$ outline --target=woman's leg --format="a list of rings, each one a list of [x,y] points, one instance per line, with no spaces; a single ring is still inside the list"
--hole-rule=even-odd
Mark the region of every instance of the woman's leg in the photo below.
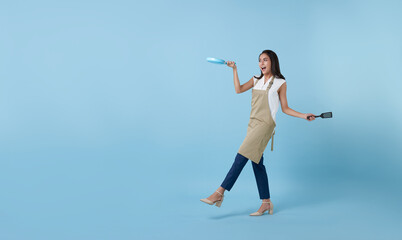
[[[237,154],[233,164],[226,176],[220,187],[211,195],[210,195],[207,199],[214,202],[223,198],[221,194],[224,194],[225,190],[226,190],[230,191],[238,177],[248,160],[247,158],[238,153]]]
[[[268,179],[266,169],[263,163],[264,157],[263,159],[263,154],[260,161],[258,165],[254,162],[252,162],[253,169],[257,184],[260,199],[269,199],[270,197],[269,187],[268,183]]]
[[[248,158],[247,158],[242,155],[238,153],[237,154],[233,164],[231,168],[227,174],[224,180],[220,186],[229,191],[230,191],[237,179],[248,160]]]

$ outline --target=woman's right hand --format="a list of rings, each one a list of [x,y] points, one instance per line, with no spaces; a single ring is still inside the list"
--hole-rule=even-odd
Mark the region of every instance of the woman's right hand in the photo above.
[[[227,66],[228,66],[234,69],[236,69],[236,65],[234,61],[228,61],[226,62]]]

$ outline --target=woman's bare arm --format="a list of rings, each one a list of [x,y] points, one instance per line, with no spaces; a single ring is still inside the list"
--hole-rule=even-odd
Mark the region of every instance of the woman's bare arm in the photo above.
[[[290,108],[288,105],[286,94],[287,86],[285,81],[279,89],[279,97],[281,105],[282,111],[283,112],[288,115],[304,119],[311,121],[315,119],[314,114],[309,113],[305,114],[298,112]],[[307,116],[313,116],[309,118],[311,119],[307,119]]]
[[[250,80],[242,85],[241,84],[238,88],[238,91],[236,88],[236,93],[242,93],[246,91],[247,91],[253,87],[254,83],[254,81],[252,77]],[[235,81],[235,87],[236,85],[236,79]],[[239,81],[238,79],[237,82]]]
[[[228,66],[233,68],[234,83],[235,91],[238,94],[246,91],[253,87],[254,83],[253,78],[252,78],[247,82],[242,85],[240,85],[240,82],[238,77],[237,68],[233,61],[227,61],[227,64]]]

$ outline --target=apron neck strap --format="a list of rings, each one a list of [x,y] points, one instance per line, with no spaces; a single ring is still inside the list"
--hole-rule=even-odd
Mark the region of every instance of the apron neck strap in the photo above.
[[[273,76],[272,75],[272,79],[271,79],[267,88],[267,93],[271,87],[272,87],[273,83],[275,77]]]
[[[274,79],[274,75],[273,77],[272,75],[271,80],[269,83],[268,88],[267,86],[267,91],[272,87]],[[256,86],[257,84],[260,79],[257,79],[256,83],[255,84]]]

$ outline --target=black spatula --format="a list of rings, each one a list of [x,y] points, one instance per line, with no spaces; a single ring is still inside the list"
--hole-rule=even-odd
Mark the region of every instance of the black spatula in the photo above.
[[[318,118],[316,117],[327,118],[332,118],[332,112],[325,112],[327,113],[323,113],[318,116],[314,116],[314,117]],[[306,117],[309,119],[310,119],[311,116]]]

